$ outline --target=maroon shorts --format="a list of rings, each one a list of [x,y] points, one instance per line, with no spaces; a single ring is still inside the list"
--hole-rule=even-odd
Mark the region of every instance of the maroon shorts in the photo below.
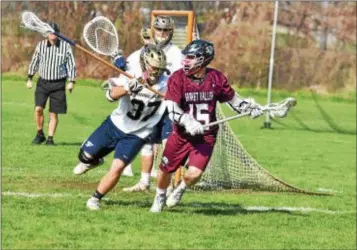
[[[215,137],[208,137],[206,140],[190,141],[181,136],[174,131],[169,136],[163,153],[162,160],[160,165],[160,169],[164,172],[171,173],[175,172],[180,166],[184,165],[188,158],[188,166],[193,166],[198,168],[204,171],[208,163],[213,152],[215,141]]]

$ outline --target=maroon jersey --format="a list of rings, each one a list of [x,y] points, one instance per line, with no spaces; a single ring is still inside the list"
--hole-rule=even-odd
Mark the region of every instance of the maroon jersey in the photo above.
[[[203,80],[199,83],[185,75],[182,69],[175,72],[173,74],[168,81],[168,89],[166,93],[166,99],[177,103],[185,113],[189,113],[198,121],[204,125],[216,121],[216,109],[217,101],[222,102],[226,102],[232,99],[235,93],[231,86],[229,84],[226,77],[219,71],[211,68],[206,68],[206,75]],[[216,136],[218,129],[218,125],[206,128],[204,135],[205,139],[211,136]],[[183,130],[175,124],[174,128],[177,133],[183,135]],[[187,133],[184,137],[188,137]]]

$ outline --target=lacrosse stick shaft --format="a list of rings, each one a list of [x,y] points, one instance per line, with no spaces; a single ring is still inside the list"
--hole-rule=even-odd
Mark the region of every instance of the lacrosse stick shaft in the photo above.
[[[287,112],[293,107],[297,104],[296,99],[290,97],[278,103],[273,103],[269,105],[261,106],[260,107],[261,110],[264,111],[278,111],[283,110],[286,112]],[[250,112],[246,112],[241,114],[236,115],[217,121],[204,125],[202,126],[205,127],[209,127],[215,125],[216,125],[232,120],[240,118],[245,116],[250,115]],[[285,114],[281,116],[279,117],[284,117],[287,115]],[[274,105],[276,106],[271,106]]]
[[[243,113],[236,115],[220,120],[207,124],[203,125],[204,128],[216,125],[232,120],[247,116],[251,113],[250,112],[247,112]]]
[[[73,46],[79,49],[88,54],[97,60],[101,62],[106,65],[115,70],[119,73],[124,75],[130,79],[133,79],[134,77],[124,71],[123,71],[110,63],[101,58],[94,54],[90,51],[79,45],[75,42],[74,41],[69,39],[61,34],[57,32],[54,32],[55,35],[59,37],[63,40],[67,42]],[[148,85],[146,84],[142,84],[151,91],[158,95],[162,97],[164,97],[166,96],[162,93],[154,89]]]

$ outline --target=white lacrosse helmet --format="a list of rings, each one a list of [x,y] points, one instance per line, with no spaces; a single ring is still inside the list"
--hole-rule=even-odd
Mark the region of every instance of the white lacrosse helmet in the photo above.
[[[146,44],[142,50],[140,56],[140,65],[143,72],[143,78],[147,80],[150,85],[154,85],[165,71],[169,71],[166,68],[166,56],[163,50],[159,47],[155,45],[150,44]]]
[[[153,39],[156,45],[163,47],[168,44],[171,40],[173,36],[174,32],[174,28],[175,26],[173,18],[169,16],[156,16],[154,20],[153,26],[154,30],[152,32]],[[169,32],[168,36],[165,37],[156,35],[155,29],[157,31],[165,31]]]

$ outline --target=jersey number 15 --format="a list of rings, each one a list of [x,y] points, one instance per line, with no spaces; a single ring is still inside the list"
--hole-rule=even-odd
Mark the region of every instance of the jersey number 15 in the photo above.
[[[190,110],[190,115],[191,115],[198,121],[202,123],[204,124],[202,125],[206,125],[210,123],[210,116],[208,108],[209,110],[209,105],[205,103],[200,103],[202,104],[189,104]],[[210,128],[206,127],[205,130],[207,130]]]

